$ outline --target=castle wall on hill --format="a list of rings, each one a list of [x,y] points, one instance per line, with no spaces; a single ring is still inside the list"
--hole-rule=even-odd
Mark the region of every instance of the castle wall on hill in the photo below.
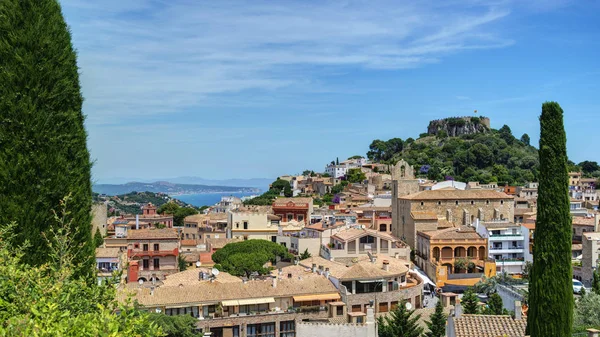
[[[490,130],[491,126],[490,119],[486,117],[479,117],[476,116],[472,117],[454,117],[430,121],[427,134],[436,135],[441,131],[445,131],[449,137],[454,137],[472,134],[484,133]]]

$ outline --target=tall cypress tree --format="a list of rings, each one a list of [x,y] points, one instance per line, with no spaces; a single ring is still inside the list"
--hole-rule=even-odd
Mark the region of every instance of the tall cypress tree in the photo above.
[[[26,263],[38,265],[49,261],[47,244],[42,234],[56,224],[52,211],[61,211],[60,201],[70,194],[68,209],[77,243],[73,250],[77,253],[75,262],[78,268],[76,275],[86,276],[91,275],[94,249],[91,232],[91,204],[90,157],[86,145],[87,135],[85,130],[76,54],[71,43],[71,36],[57,0],[1,0],[0,5],[0,225],[14,220],[18,225],[17,238],[19,242],[30,241],[30,246],[24,256]]]
[[[557,102],[547,102],[542,105],[542,112],[540,118],[540,146],[539,150],[540,166],[534,261],[530,277],[529,290],[529,305],[527,330],[530,337],[560,337],[571,336],[573,317],[573,306],[571,252],[571,230],[572,222],[569,205],[566,142],[566,136],[563,123],[563,111]]]
[[[445,334],[447,318],[443,310],[442,300],[440,297],[437,303],[436,302],[435,312],[431,315],[430,320],[425,322],[429,330],[429,331],[425,333],[425,337],[443,337],[447,334]]]

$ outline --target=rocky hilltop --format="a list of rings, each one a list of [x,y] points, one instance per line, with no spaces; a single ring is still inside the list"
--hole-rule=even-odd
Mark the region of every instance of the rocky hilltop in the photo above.
[[[428,134],[432,135],[436,135],[440,132],[445,132],[447,136],[456,137],[463,135],[467,135],[485,133],[490,130],[490,119],[486,117],[453,117],[438,120],[434,120],[429,123],[428,130]]]

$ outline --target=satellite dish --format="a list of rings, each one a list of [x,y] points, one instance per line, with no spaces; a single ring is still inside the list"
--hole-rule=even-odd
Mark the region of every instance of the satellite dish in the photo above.
[[[138,281],[139,285],[143,285],[144,284],[144,280],[143,279],[139,279]]]
[[[196,262],[196,266],[198,269],[201,265],[201,262],[199,261]]]
[[[406,301],[405,306],[407,310],[412,310],[412,304],[408,302],[407,303]]]
[[[219,274],[219,270],[215,268],[212,268],[211,272],[215,277]]]

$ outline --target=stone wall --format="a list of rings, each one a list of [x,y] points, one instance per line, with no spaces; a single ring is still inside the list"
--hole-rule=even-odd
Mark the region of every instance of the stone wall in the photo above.
[[[373,337],[377,336],[376,326],[374,323],[370,324],[339,324],[317,323],[300,322],[296,328],[296,337],[332,336],[339,337]]]
[[[98,228],[102,236],[106,236],[107,228],[107,205],[102,202],[98,203],[94,203],[92,206],[92,237],[96,232]]]

